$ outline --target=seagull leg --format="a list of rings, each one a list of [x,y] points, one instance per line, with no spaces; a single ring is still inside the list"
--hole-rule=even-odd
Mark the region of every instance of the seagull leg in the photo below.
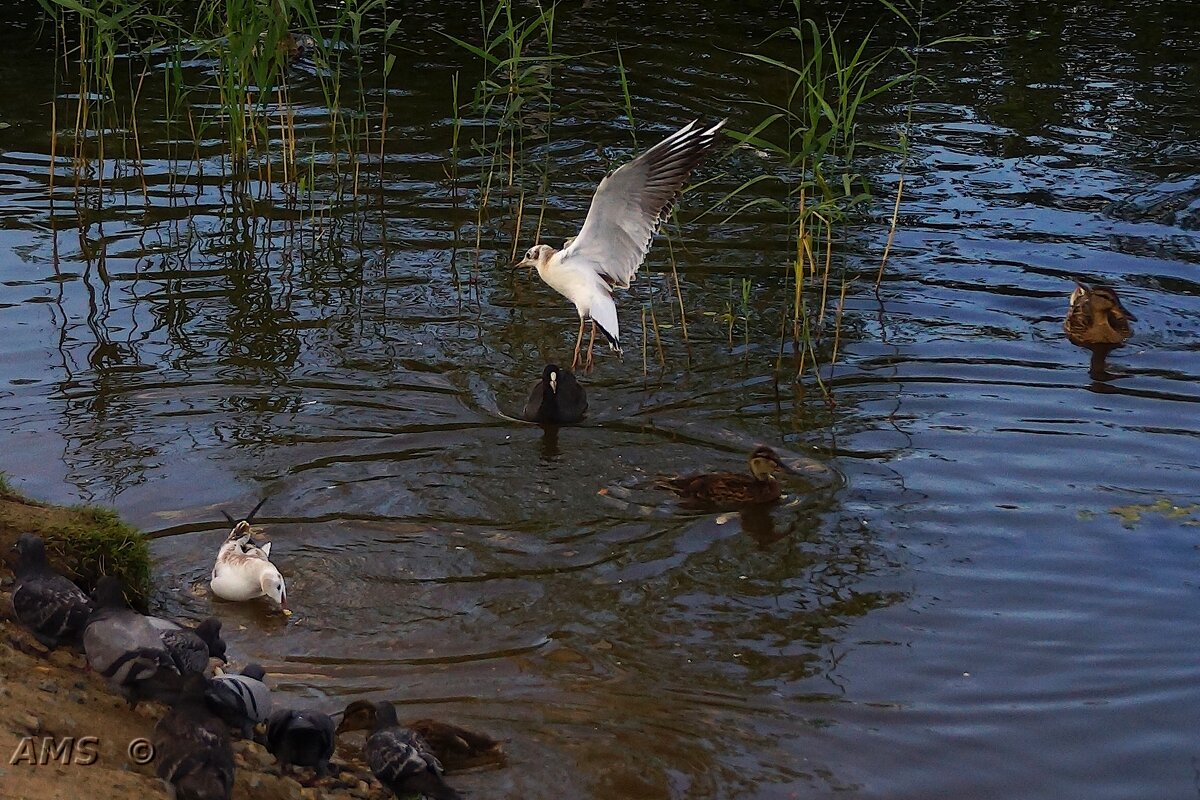
[[[585,369],[589,374],[593,367],[593,350],[596,332],[596,325],[593,320],[591,327],[591,331]]]
[[[580,319],[578,332],[571,369],[573,371],[575,371],[579,361],[584,325],[584,320],[581,315]]]

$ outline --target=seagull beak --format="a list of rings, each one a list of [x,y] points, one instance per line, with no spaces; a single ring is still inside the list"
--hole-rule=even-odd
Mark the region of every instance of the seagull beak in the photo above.
[[[536,262],[528,258],[524,258],[517,262],[512,265],[514,269],[525,267],[531,269],[536,268]]]

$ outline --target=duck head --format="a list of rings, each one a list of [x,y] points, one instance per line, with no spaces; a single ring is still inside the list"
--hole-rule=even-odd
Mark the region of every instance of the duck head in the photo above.
[[[264,595],[274,601],[285,611],[289,610],[287,600],[285,583],[280,573],[274,567],[263,570],[260,576],[260,586]]]
[[[1096,285],[1092,287],[1088,294],[1089,300],[1093,313],[1110,315],[1123,320],[1137,321],[1136,317],[1123,306],[1115,291],[1109,287]]]
[[[791,468],[786,465],[771,448],[760,444],[752,453],[749,459],[750,470],[756,480],[766,481],[778,470],[792,472]]]
[[[1089,310],[1095,315],[1111,315],[1119,319],[1125,319],[1131,321],[1137,321],[1136,316],[1123,306],[1115,291],[1111,287],[1095,284],[1091,286],[1076,278],[1076,287],[1072,292],[1069,299],[1069,308],[1074,309],[1082,304],[1086,303]]]
[[[550,260],[557,251],[553,247],[543,244],[533,245],[526,253],[525,257],[514,265],[515,268],[523,267],[543,269],[547,266]]]
[[[372,731],[394,726],[398,724],[395,708],[390,702],[373,702],[365,700],[357,700],[348,705],[342,715],[342,719],[337,728],[336,733],[340,734],[348,731],[363,730]]]

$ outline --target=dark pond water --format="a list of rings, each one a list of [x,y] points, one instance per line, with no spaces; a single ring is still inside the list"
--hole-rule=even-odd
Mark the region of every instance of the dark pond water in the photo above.
[[[984,0],[937,30],[997,36],[997,41],[925,49],[905,204],[880,303],[863,280],[847,297],[847,333],[833,383],[838,405],[772,380],[788,233],[779,219],[759,210],[728,223],[692,214],[763,166],[745,150],[704,168],[677,241],[691,357],[674,319],[662,244],[619,306],[628,349],[624,362],[604,354],[589,381],[590,423],[552,435],[509,416],[546,359],[569,359],[575,313],[543,285],[506,267],[511,242],[486,236],[476,284],[464,295],[454,281],[471,273],[474,210],[455,206],[444,170],[451,134],[450,74],[469,66],[435,30],[477,38],[468,6],[409,3],[390,86],[389,124],[375,211],[334,208],[340,227],[306,225],[270,202],[237,211],[216,180],[173,188],[160,123],[144,120],[148,202],[133,180],[81,213],[64,160],[50,198],[50,99],[67,109],[72,86],[54,87],[54,53],[27,15],[7,11],[0,62],[0,283],[0,467],[35,497],[108,503],[154,534],[162,606],[187,617],[209,613],[202,588],[223,531],[218,508],[243,511],[269,492],[263,514],[297,614],[288,623],[259,609],[218,604],[238,658],[263,662],[284,691],[331,710],[358,696],[397,700],[412,714],[441,714],[510,739],[511,768],[458,779],[475,797],[578,798],[1180,798],[1200,793],[1200,658],[1196,320],[1200,319],[1200,24],[1187,3],[1010,3]],[[584,56],[557,71],[556,87],[575,104],[554,126],[549,239],[570,236],[606,163],[631,152],[610,46],[621,42],[644,142],[698,115],[747,129],[760,114],[745,101],[779,89],[769,73],[734,57],[789,19],[772,4],[589,4],[560,8],[557,47]],[[765,519],[682,515],[631,488],[649,473],[737,467],[757,440],[811,464],[811,485]],[[1110,362],[1119,379],[1095,384],[1059,329],[1073,275],[1114,281],[1139,319],[1133,341]],[[842,250],[849,269],[874,272],[885,226],[868,224]],[[642,311],[652,300],[663,328],[665,367],[641,371]],[[749,343],[718,318],[743,277],[751,280]],[[301,135],[321,141],[320,95],[298,77]],[[905,107],[900,97],[869,110],[873,135],[894,137]],[[878,161],[880,209],[896,183],[895,162]],[[848,25],[872,22],[879,12],[863,4]],[[212,175],[220,155],[215,146],[200,153]]]

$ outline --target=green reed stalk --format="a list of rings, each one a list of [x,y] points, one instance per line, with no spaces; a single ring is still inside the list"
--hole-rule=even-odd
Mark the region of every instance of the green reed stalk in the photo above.
[[[447,34],[446,38],[482,63],[482,77],[476,82],[472,100],[465,106],[479,132],[475,148],[487,161],[479,178],[478,203],[476,210],[476,264],[482,248],[483,231],[490,216],[492,199],[497,196],[504,198],[513,196],[512,188],[530,172],[525,154],[528,142],[549,138],[553,117],[553,66],[564,58],[554,52],[555,6],[536,7],[536,13],[523,17],[516,15],[512,0],[497,0],[490,5],[481,0],[479,8],[483,38],[478,45]],[[520,228],[514,228],[512,250],[519,245]],[[544,185],[548,179],[548,163],[538,182]],[[538,218],[539,229],[546,207],[544,198]],[[526,215],[513,211],[514,220],[522,220]],[[455,112],[457,118],[464,106],[458,105]]]
[[[346,109],[343,100],[342,52],[358,53],[363,38],[381,40],[384,46],[397,29],[399,20],[387,21],[386,0],[345,0],[328,8],[317,0],[198,0],[189,7],[185,28],[177,4],[168,0],[114,0],[85,4],[72,0],[37,0],[55,22],[56,38],[66,62],[77,55],[80,90],[75,122],[76,176],[96,159],[97,186],[103,191],[106,157],[116,158],[112,173],[119,176],[130,161],[141,162],[139,118],[142,84],[152,65],[159,66],[165,53],[165,118],[168,128],[186,116],[197,146],[211,123],[221,126],[234,184],[256,177],[260,193],[271,194],[276,178],[292,200],[302,172],[297,165],[298,141],[288,79],[290,62],[300,49],[309,54],[329,111],[329,136],[335,157],[329,160],[339,198],[350,184],[357,202],[358,153],[370,139],[361,69],[356,69],[358,109]],[[189,99],[199,92],[182,66],[184,49],[216,59],[218,113],[202,115],[198,126]],[[80,47],[68,53],[68,29],[74,29]],[[365,20],[383,14],[384,25],[369,28]],[[384,61],[384,81],[395,59],[390,54]],[[178,148],[172,147],[167,159],[178,158]],[[117,79],[128,71],[127,88]],[[355,165],[350,173],[342,175],[347,162]],[[121,105],[122,98],[130,98],[128,110]]]
[[[616,50],[619,81],[625,108],[625,112],[630,124],[631,135],[635,150],[638,146],[636,128],[636,123],[633,111],[633,105],[629,85],[627,73],[623,61],[620,45],[616,45]]]
[[[752,281],[748,278],[742,278],[741,289],[741,308],[743,321],[744,339],[744,344],[747,357],[749,353],[750,321],[750,298],[752,286]]]
[[[836,25],[806,18],[801,0],[792,0],[797,23],[778,31],[771,39],[785,45],[786,55],[778,57],[759,52],[743,53],[786,79],[786,90],[781,100],[762,99],[753,103],[765,112],[759,122],[746,132],[731,132],[733,137],[771,155],[779,167],[747,179],[713,207],[738,198],[742,203],[729,216],[754,207],[773,208],[785,214],[794,242],[784,282],[789,291],[781,333],[778,368],[782,366],[786,332],[790,328],[796,380],[811,368],[822,387],[818,358],[827,330],[826,310],[833,294],[830,283],[838,278],[834,263],[834,247],[846,222],[871,200],[870,183],[859,167],[863,149],[896,151],[892,146],[862,138],[857,119],[863,105],[909,79],[909,73],[886,80],[876,79],[882,65],[894,57],[894,50],[874,46],[874,30],[855,41],[847,41]],[[833,317],[835,339],[843,317],[840,313]],[[782,199],[773,193],[776,188],[782,191]]]

